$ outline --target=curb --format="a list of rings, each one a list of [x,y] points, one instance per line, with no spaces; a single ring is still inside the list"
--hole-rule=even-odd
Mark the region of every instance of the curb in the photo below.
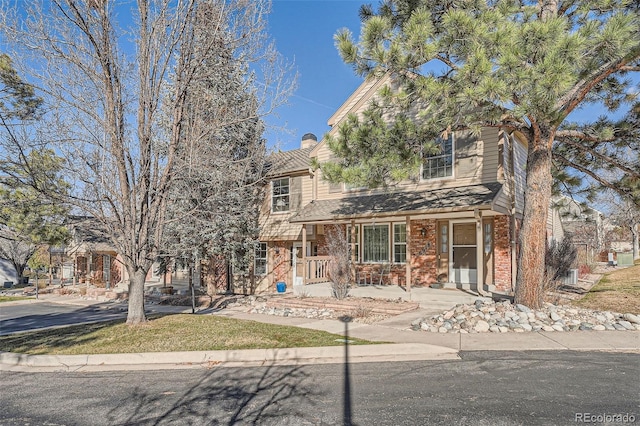
[[[275,365],[336,364],[345,363],[345,346],[340,346],[319,347],[217,351],[140,353],[83,355],[34,355],[5,352],[0,352],[0,371],[89,371],[140,370],[233,367]],[[458,350],[427,344],[405,343],[407,344],[387,344],[357,345],[348,347],[348,363],[394,361],[459,360]]]

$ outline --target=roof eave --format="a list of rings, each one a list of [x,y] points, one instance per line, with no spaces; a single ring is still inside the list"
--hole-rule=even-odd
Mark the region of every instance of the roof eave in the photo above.
[[[437,208],[425,210],[416,210],[400,211],[389,213],[373,213],[365,214],[343,215],[336,215],[329,218],[314,218],[306,220],[296,220],[295,216],[288,220],[293,224],[325,224],[329,222],[333,223],[338,222],[344,222],[346,223],[352,220],[363,219],[382,219],[387,218],[434,214],[449,213],[453,213],[478,210],[492,210],[492,204],[481,204],[479,205],[461,206]]]

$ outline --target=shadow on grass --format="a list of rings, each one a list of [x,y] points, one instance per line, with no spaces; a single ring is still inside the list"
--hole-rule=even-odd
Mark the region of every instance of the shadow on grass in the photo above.
[[[95,337],[90,337],[91,334],[102,329],[124,322],[124,320],[116,320],[107,322],[70,326],[63,326],[51,329],[21,332],[9,335],[0,336],[0,350],[9,352],[28,353],[35,354],[67,349],[81,344],[85,344],[95,340]]]
[[[96,340],[96,336],[92,334],[115,325],[122,324],[127,320],[123,315],[117,315],[123,318],[107,320],[103,317],[99,322],[76,324],[80,322],[89,321],[90,316],[85,319],[76,319],[72,325],[68,325],[70,318],[63,314],[44,315],[30,316],[7,320],[1,322],[0,329],[4,333],[9,332],[5,328],[5,323],[24,320],[24,331],[0,335],[0,351],[38,354],[67,349],[75,346],[89,343]],[[170,314],[155,314],[147,316],[150,321]],[[88,309],[84,308],[73,312],[73,316],[85,314]],[[37,330],[49,321],[52,328]],[[95,322],[98,318],[92,318]],[[29,329],[34,326],[37,329]]]
[[[274,365],[265,367],[243,368],[219,368],[206,373],[193,385],[183,389],[177,384],[174,391],[159,393],[137,387],[115,404],[106,417],[109,424],[130,425],[165,425],[174,424],[189,425],[196,424],[219,425],[252,424],[266,425],[273,424],[321,424],[321,420],[311,414],[309,408],[314,406],[324,397],[313,384],[310,374],[304,371],[303,367],[279,367]]]

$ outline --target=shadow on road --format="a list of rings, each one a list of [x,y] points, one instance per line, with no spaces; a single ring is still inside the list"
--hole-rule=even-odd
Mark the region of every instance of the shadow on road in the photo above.
[[[317,424],[320,419],[311,417],[309,408],[316,405],[318,398],[322,396],[313,385],[310,375],[299,366],[291,367],[270,366],[265,368],[215,369],[207,373],[194,385],[183,391],[154,394],[139,388],[134,388],[131,394],[120,401],[107,415],[108,424],[135,425],[203,424],[216,425],[255,424]]]
[[[36,330],[49,327],[73,325],[75,324],[108,321],[126,318],[126,311],[121,311],[118,309],[106,309],[98,305],[88,306],[70,310],[68,306],[58,306],[51,304],[46,306],[37,307],[45,311],[44,313],[30,314],[15,316],[0,321],[0,335],[5,335],[18,332]]]

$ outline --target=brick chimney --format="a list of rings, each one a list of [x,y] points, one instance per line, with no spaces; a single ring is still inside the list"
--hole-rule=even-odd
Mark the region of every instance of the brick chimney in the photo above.
[[[303,149],[315,146],[316,143],[317,145],[317,137],[312,133],[308,133],[302,136],[301,144],[301,148]]]

